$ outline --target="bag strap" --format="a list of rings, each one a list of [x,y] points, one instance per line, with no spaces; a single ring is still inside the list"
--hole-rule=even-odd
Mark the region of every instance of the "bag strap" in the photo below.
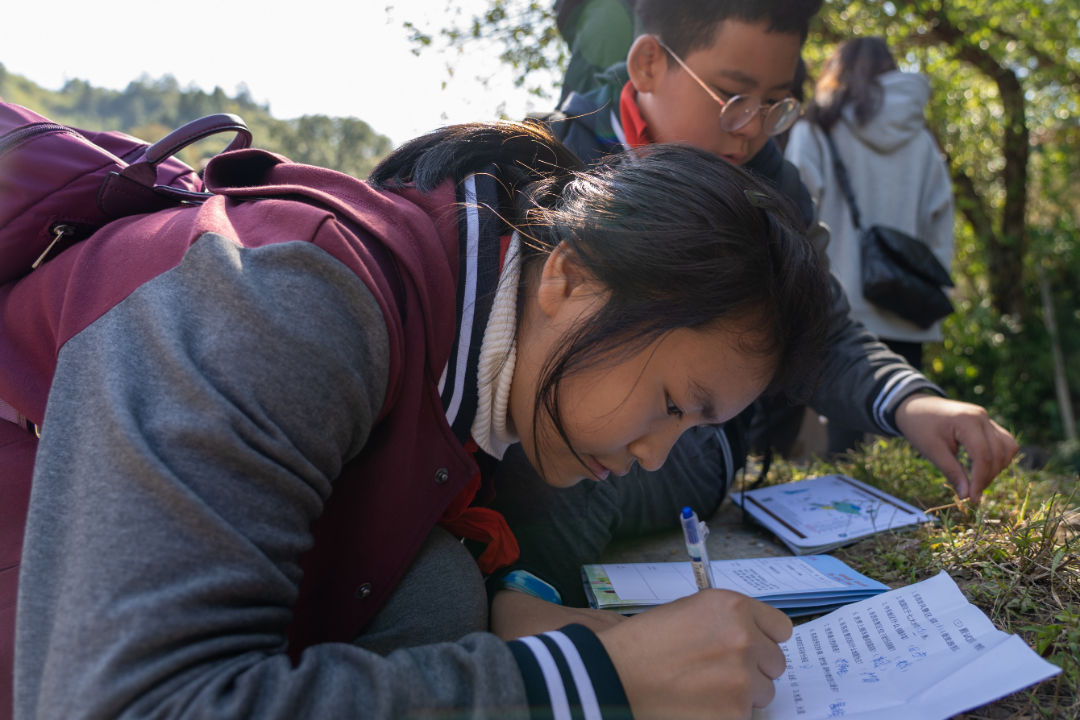
[[[834,169],[842,192],[848,203],[851,213],[854,226],[857,230],[861,230],[860,219],[860,214],[855,199],[849,176],[846,167],[840,158],[839,154],[829,131],[823,130],[831,155]]]

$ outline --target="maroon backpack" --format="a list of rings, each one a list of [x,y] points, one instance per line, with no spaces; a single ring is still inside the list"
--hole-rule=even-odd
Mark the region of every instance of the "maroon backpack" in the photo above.
[[[0,300],[13,289],[19,280],[72,244],[86,238],[114,219],[207,200],[200,175],[173,155],[197,140],[221,132],[237,133],[228,150],[248,148],[252,136],[239,116],[222,114],[205,117],[181,127],[153,145],[120,132],[91,132],[60,125],[26,108],[0,101]],[[15,407],[0,396],[0,447],[6,462],[0,466],[0,720],[7,720],[12,714],[12,666],[16,583],[30,489],[29,477],[36,451],[36,426],[25,419]],[[0,360],[22,350],[3,346],[7,339],[0,333]]]
[[[364,281],[388,320],[390,385],[377,420],[394,443],[373,443],[373,451],[350,462],[335,483],[333,498],[313,528],[315,546],[299,559],[303,577],[288,633],[293,659],[309,644],[353,638],[384,602],[433,524],[476,472],[472,458],[452,442],[438,397],[426,383],[410,380],[437,376],[452,351],[455,307],[430,299],[452,295],[456,282],[456,218],[443,209],[457,206],[455,190],[449,182],[436,193],[379,191],[343,173],[294,163],[261,149],[232,149],[247,144],[250,135],[235,116],[214,116],[182,128],[153,146],[110,134],[123,147],[113,150],[98,136],[70,131],[15,106],[0,106],[0,195],[0,394],[33,421],[8,422],[0,401],[0,720],[11,716],[16,591],[37,446],[36,423],[42,423],[57,356],[64,343],[150,279],[170,270],[208,227],[229,227],[229,237],[245,248],[306,239],[330,254]],[[239,133],[231,148],[213,158],[205,168],[206,187],[190,168],[167,158],[192,140],[222,129]],[[59,224],[94,235],[62,252],[48,247]],[[432,451],[401,458],[412,437],[442,437]],[[377,509],[411,503],[409,523],[384,522]],[[113,253],[137,246],[137,257],[120,272],[109,273]],[[401,482],[370,484],[361,480],[394,472]],[[431,262],[424,254],[430,246],[447,255],[448,263]],[[367,551],[374,539],[394,549],[374,555]],[[44,266],[31,270],[35,260],[44,254]]]
[[[184,125],[153,145],[120,132],[89,132],[58,124],[28,109],[14,104],[0,102],[0,285],[23,276],[67,246],[84,238],[112,219],[205,200],[200,175],[173,155],[189,144],[219,132],[236,132],[236,137],[226,150],[249,147],[251,135],[241,118],[228,114],[211,115]]]
[[[172,156],[182,148],[215,132],[230,131],[238,134],[228,149],[247,148],[252,137],[241,119],[232,115],[215,115],[187,124],[153,145],[119,132],[87,132],[57,124],[26,108],[0,101],[0,298],[18,280],[61,251],[116,218],[206,200],[201,178],[192,168]],[[29,497],[29,475],[36,449],[36,427],[0,396],[0,444],[7,464],[0,468],[0,720],[11,717],[14,602],[23,528]]]

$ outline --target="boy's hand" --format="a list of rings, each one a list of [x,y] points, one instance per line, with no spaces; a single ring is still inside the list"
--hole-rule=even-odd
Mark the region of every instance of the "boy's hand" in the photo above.
[[[985,409],[977,405],[924,394],[915,394],[902,401],[895,415],[897,427],[914,448],[937,466],[953,486],[959,498],[969,498],[977,504],[983,491],[1001,471],[1007,467],[1020,448],[1012,435],[989,417]],[[970,473],[956,458],[961,445],[965,448],[971,463]]]
[[[778,643],[790,638],[793,624],[782,612],[744,595],[726,590],[704,590],[669,604],[650,609],[598,634],[623,682],[635,719],[723,718],[745,720],[755,707],[763,707],[771,701],[775,692],[773,680],[784,672],[786,661]]]

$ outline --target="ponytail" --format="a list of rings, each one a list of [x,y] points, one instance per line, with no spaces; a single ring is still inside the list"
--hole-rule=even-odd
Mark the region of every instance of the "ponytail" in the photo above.
[[[369,176],[369,182],[378,189],[392,189],[410,185],[422,192],[429,192],[445,180],[459,181],[475,172],[490,172],[499,180],[510,216],[505,218],[512,226],[523,225],[526,213],[538,202],[555,202],[574,171],[583,169],[583,163],[543,126],[537,123],[497,122],[478,122],[445,127],[409,141],[380,162]],[[542,192],[530,187],[537,183],[543,186]]]

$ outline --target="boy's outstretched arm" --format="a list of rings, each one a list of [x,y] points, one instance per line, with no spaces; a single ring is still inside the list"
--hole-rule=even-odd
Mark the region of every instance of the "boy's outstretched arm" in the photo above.
[[[898,407],[895,417],[897,427],[914,448],[937,466],[953,486],[958,496],[978,503],[983,491],[1001,471],[1005,469],[1019,450],[1019,446],[1011,434],[991,419],[984,408],[973,404],[920,393],[908,397]],[[970,471],[962,465],[957,456],[960,446],[965,449],[970,460]]]

